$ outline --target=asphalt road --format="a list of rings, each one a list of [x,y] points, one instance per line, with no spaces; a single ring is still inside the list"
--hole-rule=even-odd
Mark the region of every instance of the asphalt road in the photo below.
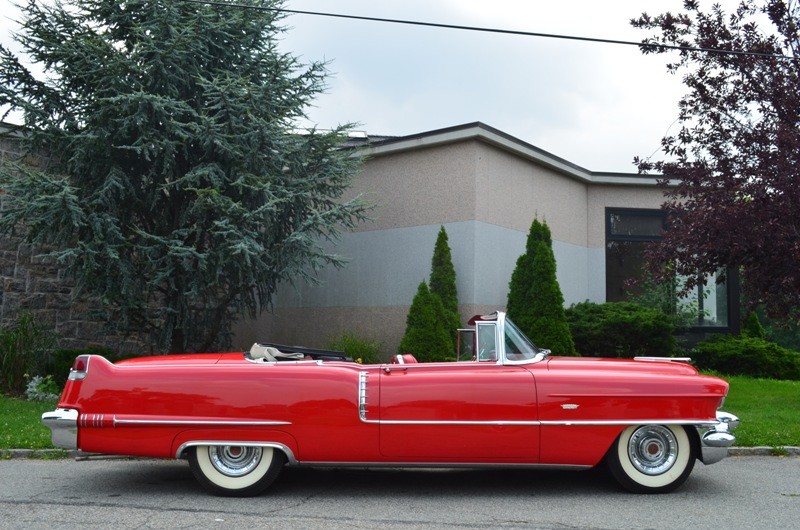
[[[668,495],[634,495],[620,491],[603,473],[517,470],[387,470],[286,468],[271,489],[256,499],[226,499],[207,495],[195,482],[185,461],[127,460],[84,461],[15,459],[0,461],[0,528],[311,528],[472,528],[635,529],[651,528],[724,529],[755,528],[800,528],[800,457],[732,457],[711,466],[698,465],[687,483],[680,490]]]

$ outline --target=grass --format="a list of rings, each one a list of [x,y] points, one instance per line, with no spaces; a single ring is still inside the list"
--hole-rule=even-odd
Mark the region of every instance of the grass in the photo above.
[[[723,409],[738,416],[742,423],[735,432],[737,439],[736,446],[744,447],[761,446],[775,447],[784,446],[800,446],[800,381],[782,381],[735,376],[721,376],[732,385]],[[43,412],[54,410],[56,402],[32,402],[0,395],[0,453],[5,449],[43,449],[52,448],[49,429],[42,425],[40,419]]]
[[[737,439],[736,445],[744,447],[761,446],[775,447],[780,446],[800,446],[800,381],[758,379],[741,376],[720,376],[730,383],[730,390],[723,409],[738,416],[742,422],[735,432]]]
[[[56,408],[56,402],[33,402],[4,396],[0,396],[0,450],[7,449],[40,449],[53,448],[50,437],[50,430],[41,423],[41,414]]]

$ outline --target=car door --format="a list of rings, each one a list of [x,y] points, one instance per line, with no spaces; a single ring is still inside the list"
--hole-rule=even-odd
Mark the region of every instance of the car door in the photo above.
[[[494,362],[471,361],[451,363],[389,364],[383,367],[380,377],[379,421],[380,425],[380,450],[383,455],[404,460],[484,462],[537,462],[539,455],[539,431],[535,384],[532,374],[521,366],[504,366]]]

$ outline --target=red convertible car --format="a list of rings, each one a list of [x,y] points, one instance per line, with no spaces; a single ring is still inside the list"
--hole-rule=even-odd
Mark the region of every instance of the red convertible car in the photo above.
[[[583,469],[605,462],[621,485],[634,492],[667,492],[685,482],[697,459],[709,465],[725,457],[735,438],[729,431],[739,424],[735,416],[719,411],[729,387],[723,379],[701,375],[685,359],[639,358],[633,360],[557,357],[535,347],[503,313],[473,317],[470,329],[459,330],[459,359],[454,362],[417,363],[412,355],[398,355],[388,364],[361,365],[333,352],[255,345],[248,353],[192,354],[136,358],[112,364],[101,356],[81,355],[76,359],[56,410],[42,415],[56,446],[92,453],[188,459],[193,475],[214,494],[238,496],[257,495],[273,482],[283,466],[422,466],[426,467],[493,466]]]

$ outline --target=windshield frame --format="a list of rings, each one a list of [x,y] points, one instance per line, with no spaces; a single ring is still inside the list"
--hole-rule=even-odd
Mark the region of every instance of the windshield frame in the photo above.
[[[502,337],[499,345],[502,352],[501,358],[504,365],[517,365],[537,363],[545,359],[550,352],[539,348],[508,318],[504,312],[497,312],[498,338]],[[506,345],[509,340],[518,345],[526,346],[530,346],[531,352],[521,352],[527,357],[520,359],[511,359],[507,350]],[[532,354],[531,358],[526,356]]]

